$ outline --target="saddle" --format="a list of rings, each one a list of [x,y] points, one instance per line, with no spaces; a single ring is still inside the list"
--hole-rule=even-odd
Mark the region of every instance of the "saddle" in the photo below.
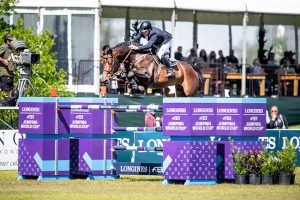
[[[149,67],[142,69],[138,69],[134,68],[133,67],[132,72],[134,72],[135,76],[146,79],[151,79],[153,76],[153,84],[157,83],[157,82],[159,78],[162,66],[166,66],[162,64],[160,60],[157,56],[150,53],[148,53],[144,55],[151,55],[153,58],[156,65],[153,66],[155,67]],[[171,65],[171,67],[175,67],[178,62],[177,60],[173,59],[169,59],[169,61]],[[156,71],[156,73],[153,72]]]

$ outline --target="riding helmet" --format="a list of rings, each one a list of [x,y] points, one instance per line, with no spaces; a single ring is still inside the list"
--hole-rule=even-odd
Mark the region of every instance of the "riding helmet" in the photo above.
[[[151,22],[147,21],[145,21],[141,24],[140,31],[142,31],[152,29],[152,27]]]

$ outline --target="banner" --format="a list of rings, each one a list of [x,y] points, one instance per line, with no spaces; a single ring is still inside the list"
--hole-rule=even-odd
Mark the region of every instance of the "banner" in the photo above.
[[[297,166],[300,166],[300,130],[266,130],[266,136],[256,137],[257,141],[266,141],[266,147],[268,150],[276,152],[278,150],[282,150],[286,145],[284,141],[286,137],[292,145],[293,144],[296,150],[297,154],[297,160],[296,162]],[[169,140],[169,136],[163,136],[163,132],[134,132],[136,133],[117,134],[113,136],[115,137],[119,134],[119,140],[121,145],[130,146],[134,145],[137,146],[142,146],[163,147],[163,141]],[[119,151],[117,160],[120,162],[134,162],[153,163],[157,163],[162,161],[162,152],[145,152],[123,151]],[[210,136],[204,136],[197,139],[202,141],[209,140],[213,141],[216,140],[228,140],[228,137]],[[253,140],[253,137],[231,137],[231,139],[238,141],[244,141]]]
[[[0,170],[16,170],[18,166],[17,159],[18,161],[18,142],[20,138],[24,138],[24,135],[19,134],[18,130],[0,130]],[[300,166],[300,130],[266,130],[266,136],[258,137],[258,141],[265,141],[267,149],[275,152],[285,147],[284,138],[286,138],[295,146],[297,154],[297,166]],[[122,132],[111,136],[119,140],[119,145],[132,146],[142,146],[161,147],[164,141],[170,140],[168,136],[163,136],[163,132],[134,132],[136,133],[128,132]],[[126,162],[149,163],[157,163],[162,162],[162,156],[161,152],[145,152],[123,151],[118,151],[117,160],[119,162]],[[205,140],[227,140],[229,137],[207,136],[205,137],[201,137]],[[236,137],[232,137],[233,140],[249,140],[248,138]]]
[[[23,134],[19,134],[18,130],[0,130],[0,170],[17,170],[18,166],[18,143],[20,138],[24,138]]]

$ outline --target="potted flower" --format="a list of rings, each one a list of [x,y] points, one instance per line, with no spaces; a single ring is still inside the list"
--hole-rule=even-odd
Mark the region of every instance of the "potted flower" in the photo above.
[[[294,147],[292,146],[288,140],[289,139],[285,139],[286,149],[285,147],[282,151],[278,151],[277,154],[278,157],[280,161],[279,170],[278,180],[279,184],[285,184],[285,185],[293,183],[296,165],[296,151]]]
[[[238,184],[246,184],[247,182],[247,171],[246,167],[245,158],[244,154],[241,153],[240,149],[238,149],[237,153],[234,153],[233,151],[232,155],[233,167],[235,175],[235,183]]]
[[[275,173],[278,169],[277,165],[278,166],[277,162],[278,159],[274,157],[274,153],[273,152],[269,152],[269,153],[265,150],[263,153],[264,157],[265,155],[264,161],[261,166],[261,178],[262,184],[273,184],[274,176]]]
[[[264,155],[259,151],[247,151],[245,155],[246,155],[246,165],[247,171],[249,175],[249,184],[260,184],[261,176],[260,177],[262,163],[264,162]]]

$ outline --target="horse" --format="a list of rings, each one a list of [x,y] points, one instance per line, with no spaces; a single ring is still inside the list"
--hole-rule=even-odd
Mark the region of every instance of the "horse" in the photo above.
[[[108,48],[101,52],[101,56],[103,67],[102,82],[108,81],[113,75],[119,71],[123,64],[122,70],[128,75],[134,73],[134,79],[138,85],[145,87],[151,87],[157,89],[165,89],[169,86],[175,85],[177,96],[181,96],[190,97],[202,95],[198,93],[199,86],[202,90],[203,83],[203,79],[200,70],[197,70],[190,65],[182,61],[176,62],[172,67],[175,73],[175,76],[170,78],[166,78],[167,69],[164,65],[160,63],[158,57],[152,54],[131,50],[128,46],[132,44],[139,46],[139,43],[131,42],[122,42],[112,48]]]

